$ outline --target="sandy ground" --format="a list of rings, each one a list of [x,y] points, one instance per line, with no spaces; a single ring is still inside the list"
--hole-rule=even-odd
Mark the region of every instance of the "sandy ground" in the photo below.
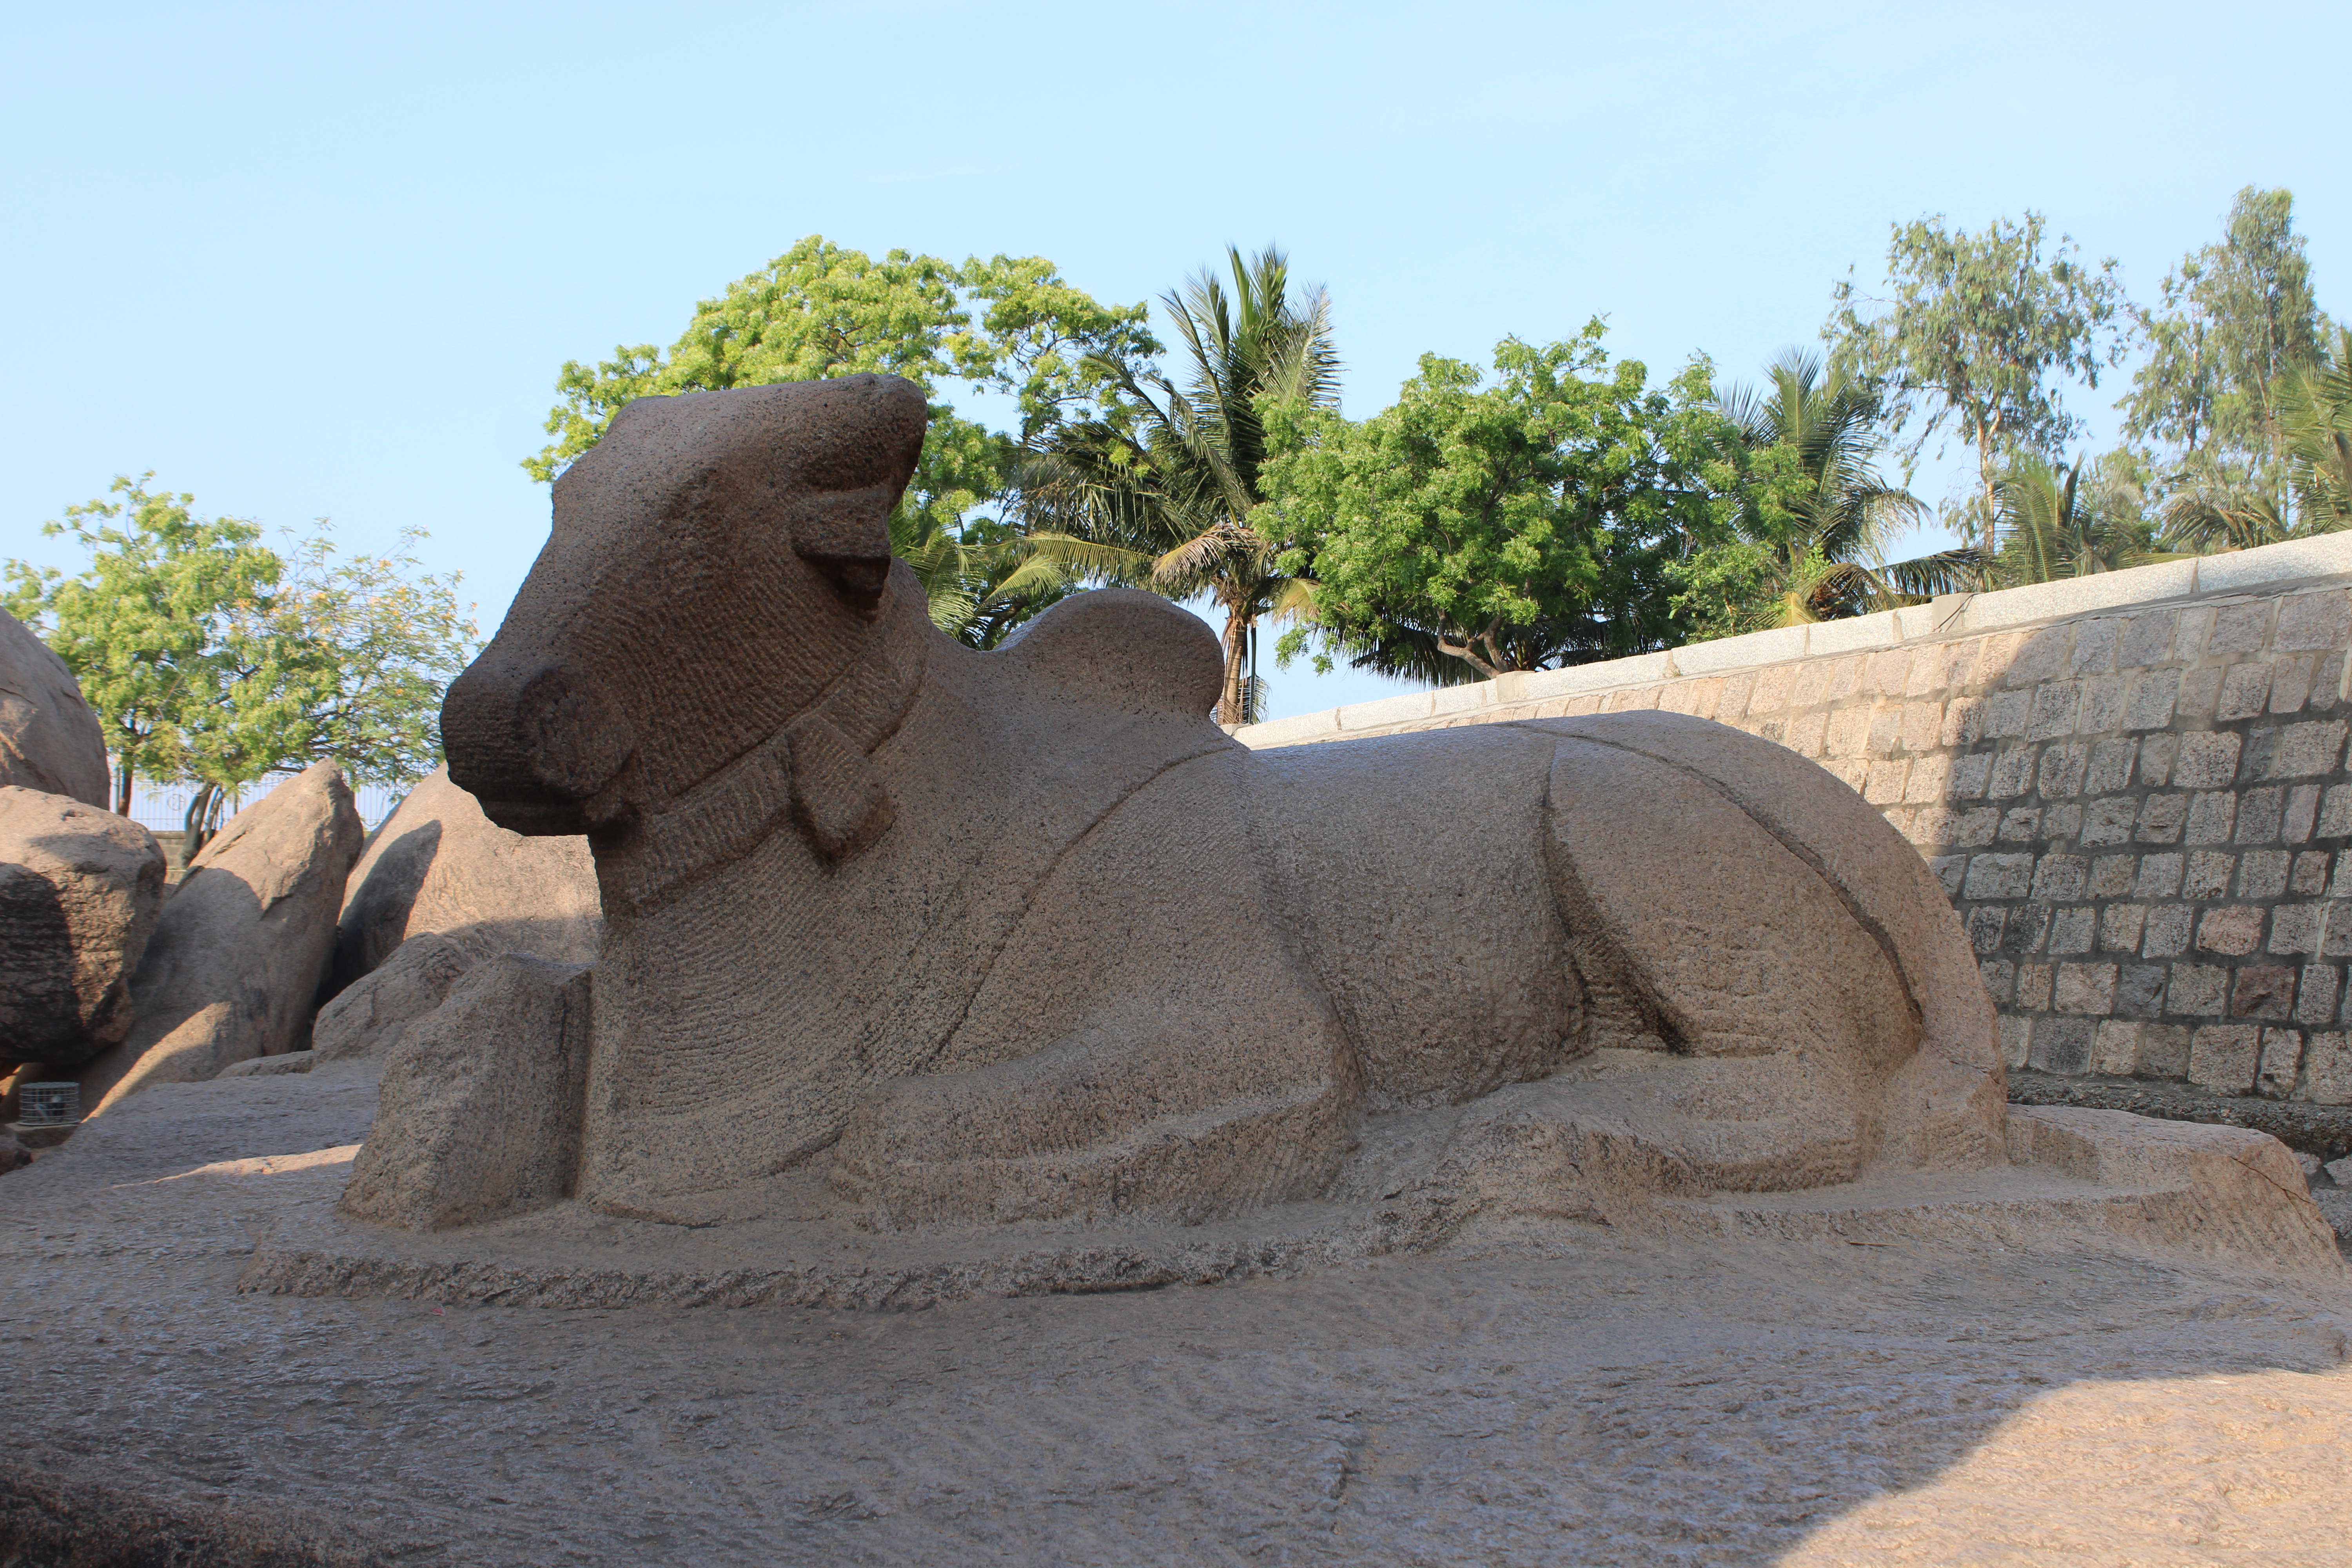
[[[234,1281],[274,1211],[337,1188],[373,1106],[367,1082],[262,1079],[154,1089],[142,1114],[0,1180],[0,1374],[9,1389],[5,1452],[19,1471],[101,1483],[178,1504],[320,1510],[408,1563],[2352,1563],[2352,1284],[2255,1276],[2127,1251],[2018,1252],[1967,1244],[1654,1244],[1564,1222],[1308,1277],[1122,1294],[957,1301],[918,1311],[498,1309],[237,1294]]]

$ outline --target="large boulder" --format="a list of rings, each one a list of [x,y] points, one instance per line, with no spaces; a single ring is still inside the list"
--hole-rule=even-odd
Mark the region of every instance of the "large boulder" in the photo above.
[[[330,993],[336,994],[383,964],[404,942],[429,932],[457,936],[480,955],[519,950],[564,963],[593,963],[601,941],[602,913],[593,864],[584,837],[529,837],[489,823],[474,796],[453,784],[444,768],[419,784],[373,835],[352,877],[340,921]]]
[[[475,967],[439,1006],[408,1032],[385,1061],[377,1121],[356,1159],[340,1206],[352,1215],[406,1229],[426,1231],[480,1222],[545,1206],[570,1195],[576,1179],[592,1021],[593,970],[509,952]]]
[[[131,978],[142,960],[163,906],[166,864],[154,837],[138,824],[65,795],[10,785],[0,787],[0,1042],[8,1059],[70,1067],[121,1042],[133,1025]]]
[[[482,955],[457,937],[427,932],[404,942],[385,963],[364,975],[320,1011],[312,1028],[312,1049],[318,1062],[381,1056],[394,1047],[414,1022],[438,1007]]]
[[[318,990],[332,953],[335,912],[365,835],[341,768],[324,761],[290,778],[230,822],[193,861],[166,907],[131,986],[138,1018],[124,1044],[94,1062],[83,1078],[83,1101],[100,1112],[151,1083],[208,1079],[234,1062],[289,1050],[303,1043]]]
[[[18,620],[0,610],[0,783],[67,797],[103,809],[110,804],[109,754],[100,724],[83,699],[79,684],[60,658]]]

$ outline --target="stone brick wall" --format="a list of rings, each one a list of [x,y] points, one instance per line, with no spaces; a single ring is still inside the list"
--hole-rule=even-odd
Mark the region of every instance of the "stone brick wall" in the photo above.
[[[2352,777],[2345,769],[2352,700],[2352,537],[2337,536],[2040,587],[1951,599],[1858,620],[1770,632],[1603,665],[1523,676],[1248,727],[1237,738],[1261,747],[1531,718],[1654,707],[1718,720],[1813,758],[1870,800],[1921,851],[1952,898],[2001,1016],[2009,1063],[2046,1072],[2186,1080],[2221,1093],[2352,1105]]]

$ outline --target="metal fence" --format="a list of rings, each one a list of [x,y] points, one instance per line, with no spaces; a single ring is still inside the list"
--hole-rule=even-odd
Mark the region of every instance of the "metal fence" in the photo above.
[[[186,808],[198,785],[193,783],[145,785],[134,784],[131,818],[152,831],[177,831],[183,828]],[[354,802],[364,826],[372,832],[406,794],[406,786],[363,784],[353,787]],[[239,810],[258,801],[285,779],[272,775],[232,794],[221,817],[223,825]]]

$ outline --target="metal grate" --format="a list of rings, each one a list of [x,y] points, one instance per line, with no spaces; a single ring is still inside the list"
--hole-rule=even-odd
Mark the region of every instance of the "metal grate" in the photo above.
[[[142,784],[135,795],[131,817],[153,831],[176,832],[183,828],[186,807],[197,785],[183,782],[155,784]],[[400,803],[408,786],[367,784],[353,786],[354,803],[364,826],[373,830]],[[241,809],[262,799],[283,777],[272,775],[232,794],[222,813],[223,826]]]
[[[73,1124],[79,1120],[79,1085],[76,1081],[26,1083],[19,1086],[20,1112],[19,1124],[28,1126]]]

